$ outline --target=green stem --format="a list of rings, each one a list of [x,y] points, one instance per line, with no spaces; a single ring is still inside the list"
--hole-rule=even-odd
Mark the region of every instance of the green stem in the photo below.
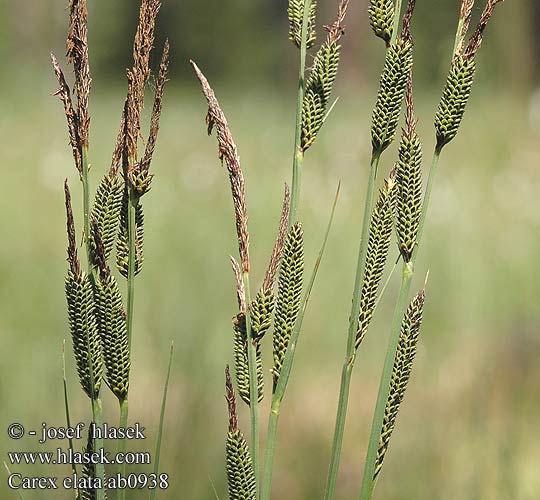
[[[290,211],[289,220],[289,225],[291,225],[297,221],[297,215],[299,202],[301,182],[304,155],[303,151],[295,148],[296,150],[294,157],[293,164],[293,174],[292,178],[291,199]]]
[[[136,262],[136,209],[138,201],[133,191],[133,189],[129,188],[130,193],[128,203],[128,243],[129,247],[128,264],[127,289],[127,332],[130,356],[131,356],[133,325],[134,299],[134,285]]]
[[[304,303],[292,333],[284,358],[277,386],[272,397],[272,402],[268,425],[267,442],[261,492],[261,500],[269,500],[270,496],[278,425],[281,404],[292,365],[296,344],[300,331],[304,313],[320,262],[320,255],[305,296]],[[301,33],[300,56],[298,80],[297,107],[296,111],[295,136],[292,175],[291,197],[289,217],[289,227],[298,220],[298,209],[300,198],[302,170],[304,157],[304,152],[301,147],[302,125],[302,114],[305,84],[305,73],[309,14],[312,0],[305,0],[304,5]],[[328,230],[322,247],[324,248],[328,234]]]
[[[436,148],[433,154],[432,161],[428,177],[424,199],[422,207],[422,212],[419,224],[419,227],[417,235],[417,243],[413,251],[411,259],[413,263],[415,262],[423,232],[430,201],[434,181],[437,171],[442,147],[440,148]]]
[[[17,497],[18,495],[19,500],[25,500],[24,496],[23,495],[20,490],[21,489],[17,489],[16,491]],[[8,474],[9,477],[10,475],[11,477],[12,473],[7,463],[4,460],[4,466]]]
[[[128,243],[129,247],[128,264],[127,289],[127,316],[126,323],[130,358],[131,358],[132,346],[133,323],[135,282],[136,254],[136,209],[138,200],[132,188],[128,186],[129,192],[129,197],[127,206],[128,214]],[[120,427],[127,427],[129,406],[128,403],[128,394],[120,404],[120,418],[119,423]],[[118,445],[118,452],[125,452],[126,446],[126,439],[124,438],[119,440]],[[126,473],[126,465],[124,461],[119,467],[119,473],[125,477]],[[118,500],[125,500],[125,489],[120,489],[118,493]]]
[[[302,28],[301,35],[300,58],[298,82],[297,108],[296,113],[295,136],[295,140],[293,162],[293,167],[289,224],[290,225],[297,221],[297,216],[300,196],[302,167],[304,157],[304,153],[301,147],[302,121],[302,112],[304,95],[305,79],[305,71],[307,47],[307,35],[309,17],[309,13],[311,5],[311,0],[305,0],[304,5]]]
[[[333,221],[334,216],[340,189],[338,185],[331,213],[321,247],[311,275],[297,320],[293,329],[289,343],[287,347],[276,388],[272,397],[272,401],[268,424],[267,443],[265,455],[265,460],[261,493],[261,500],[269,500],[270,496],[272,479],[274,458],[277,438],[277,431],[281,405],[292,369],[296,347],[309,300],[324,253]]]
[[[341,382],[331,456],[325,493],[325,500],[330,500],[334,498],[338,472],[339,468],[348,403],[351,377],[355,359],[355,339],[357,331],[358,316],[360,305],[360,295],[365,269],[370,222],[375,184],[380,155],[374,155],[371,160],[369,176],[366,191],[365,201],[360,244],[349,324],[346,354],[342,370]]]
[[[263,481],[261,491],[261,500],[269,500],[270,498],[272,480],[273,470],[273,464],[276,446],[277,436],[277,431],[280,413],[281,399],[278,399],[274,394],[272,398],[271,408],[268,422],[267,441],[265,453],[265,459],[263,475]]]
[[[119,423],[119,427],[123,428],[127,428],[129,406],[127,397],[120,402],[120,410]],[[126,446],[126,439],[120,439],[118,445],[118,452],[125,452]],[[122,465],[119,466],[119,472],[122,473],[125,471],[125,467]]]
[[[361,500],[367,500],[371,498],[375,483],[373,479],[376,459],[386,403],[388,396],[390,379],[400,332],[401,322],[407,305],[409,292],[413,275],[412,268],[408,266],[404,262],[401,286],[393,317],[391,329],[391,335],[384,364],[383,373],[381,377],[377,402],[372,424],[360,496]]]
[[[246,329],[248,360],[249,382],[250,408],[251,434],[251,446],[253,465],[256,484],[257,498],[259,498],[259,490],[260,486],[259,479],[259,419],[258,396],[257,377],[256,354],[256,347],[252,335],[250,311],[251,299],[249,277],[249,273],[244,271],[243,276],[246,304]]]
[[[94,424],[99,428],[103,428],[103,412],[101,400],[99,395],[92,399],[92,411]],[[96,500],[105,500],[105,469],[104,464],[98,462],[95,466],[96,478],[100,478],[103,488],[96,488]],[[95,440],[95,452],[99,453],[99,450],[103,449],[103,438],[98,436]]]
[[[402,0],[397,0],[395,1],[394,12],[394,18],[393,29],[390,44],[391,45],[395,44],[395,43],[397,39],[399,28],[399,23],[401,14],[402,6]]]
[[[65,362],[65,344],[66,342],[64,338],[62,349],[62,364],[63,382],[64,400],[66,419],[67,428],[71,428],[71,422],[68,392],[67,387],[66,371]],[[73,438],[69,436],[68,441],[70,450],[73,455],[74,449]],[[72,469],[72,473],[76,476],[78,475],[76,466],[73,462],[71,465]],[[80,500],[80,491],[78,485],[76,487],[76,500]]]
[[[83,145],[82,150],[82,172],[81,179],[83,190],[83,210],[84,236],[86,246],[88,275],[91,281],[94,282],[94,268],[92,260],[91,230],[90,221],[90,192],[88,176],[89,171],[88,154],[88,147]],[[103,424],[103,415],[102,404],[99,392],[93,395],[92,400],[92,415],[94,424],[101,428]],[[97,463],[95,468],[96,474],[96,478],[100,480],[103,486],[105,481],[105,473],[104,464]],[[95,439],[94,449],[98,454],[103,448],[103,439],[100,437]],[[96,489],[96,496],[97,500],[104,500],[105,494],[105,488]],[[94,378],[91,368],[90,372],[91,386],[94,387]],[[91,367],[91,362],[89,361]]]
[[[438,165],[441,149],[435,149],[429,173],[422,209],[422,213],[419,226],[416,245],[409,263],[404,263],[401,286],[394,312],[391,328],[391,332],[379,388],[372,424],[360,495],[360,500],[370,500],[375,486],[374,475],[376,459],[384,416],[385,408],[389,392],[393,366],[403,317],[408,303],[408,299],[414,271],[414,267],[424,227],[434,180]]]
[[[156,478],[159,473],[160,456],[161,452],[161,446],[163,435],[164,421],[167,398],[168,389],[171,370],[174,348],[174,344],[171,342],[170,354],[166,378],[164,386],[162,399],[158,432],[156,440],[156,449],[154,457],[154,467],[153,472]],[[156,495],[156,487],[150,490],[149,500],[154,500]]]
[[[126,428],[128,424],[128,408],[129,410],[127,395],[126,395],[125,399],[120,402],[120,408],[119,427]],[[126,449],[126,438],[118,440],[118,453],[125,453]],[[125,463],[121,463],[118,467],[118,472],[122,477],[126,477],[126,467]],[[125,489],[119,489],[117,496],[118,500],[125,500]]]

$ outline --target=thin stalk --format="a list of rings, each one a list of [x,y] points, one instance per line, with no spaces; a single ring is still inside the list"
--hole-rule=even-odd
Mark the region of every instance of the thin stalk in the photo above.
[[[390,380],[397,346],[399,339],[399,335],[402,319],[407,305],[409,293],[413,275],[412,268],[404,263],[401,286],[393,317],[391,329],[391,336],[389,342],[382,375],[380,381],[379,391],[370,436],[360,497],[363,500],[371,499],[372,494],[375,483],[373,479],[375,464],[386,403],[388,396]]]
[[[365,269],[373,196],[380,155],[374,155],[371,160],[369,176],[366,191],[363,219],[360,244],[349,324],[346,354],[342,370],[339,398],[336,418],[331,457],[325,491],[325,500],[330,500],[334,498],[335,490],[339,468],[348,403],[351,377],[355,359],[355,338],[357,331],[358,316],[360,305],[360,295]]]
[[[220,498],[217,491],[215,484],[210,475],[209,474],[209,479],[215,499],[218,500],[220,500]]]
[[[433,155],[432,159],[432,163],[430,169],[422,208],[422,212],[421,217],[419,223],[419,227],[417,237],[417,244],[414,249],[411,262],[415,261],[421,239],[423,232],[433,186],[434,181],[438,167],[440,157],[441,149],[443,148],[436,148]]]
[[[291,225],[297,220],[297,216],[299,201],[301,185],[302,171],[304,156],[304,152],[295,147],[295,153],[293,163],[292,188],[291,189],[291,204],[289,220],[289,225]]]
[[[271,408],[268,422],[267,441],[265,455],[265,461],[263,473],[263,481],[261,489],[261,500],[269,500],[270,498],[273,470],[273,464],[276,446],[278,421],[279,421],[281,401],[274,396],[272,398]]]
[[[101,400],[99,395],[92,400],[92,409],[94,424],[99,428],[103,428],[103,413]],[[104,479],[105,475],[105,469],[104,464],[99,462],[95,465],[96,477],[101,479],[102,488],[96,488],[96,500],[105,500],[105,483]],[[95,451],[98,452],[103,448],[103,441],[102,437],[95,438]]]
[[[129,186],[129,197],[127,206],[128,212],[128,243],[129,247],[128,264],[127,289],[127,316],[126,323],[128,339],[129,352],[131,358],[132,342],[133,324],[135,281],[136,253],[136,207],[138,202],[133,189]],[[120,416],[119,423],[120,427],[127,427],[129,406],[128,401],[128,394],[120,404]],[[118,452],[123,453],[126,448],[126,439],[124,438],[119,440],[118,445]],[[119,467],[119,473],[125,477],[126,465],[124,461]],[[120,489],[118,493],[118,500],[125,500],[125,489]]]
[[[336,105],[340,98],[339,96],[335,98],[335,99],[331,105],[328,109],[322,120],[322,124],[324,124],[334,109]]]
[[[256,485],[256,497],[259,498],[259,491],[260,487],[259,480],[259,419],[258,396],[257,378],[256,355],[256,347],[252,337],[250,310],[251,298],[249,278],[249,272],[243,272],[243,279],[245,291],[246,309],[246,331],[248,358],[250,404],[251,442],[252,459]]]
[[[394,13],[394,18],[393,29],[391,38],[390,43],[390,45],[392,45],[396,42],[399,30],[399,23],[401,14],[402,6],[402,1],[404,0],[396,0],[395,2]]]
[[[136,207],[138,202],[134,193],[133,194],[133,189],[129,188],[130,193],[128,203],[128,235],[129,255],[127,285],[127,330],[129,349],[131,355],[133,324],[134,300],[134,285],[136,261]]]
[[[174,344],[171,342],[170,354],[166,378],[164,386],[161,407],[157,439],[156,440],[156,449],[154,457],[154,467],[153,472],[156,478],[158,476],[161,450],[161,446],[163,434],[164,420],[166,405],[169,382],[173,357],[174,348]],[[154,500],[156,495],[156,488],[150,490],[149,500]]]
[[[290,339],[283,362],[277,387],[273,395],[269,419],[261,495],[261,500],[269,500],[270,496],[277,432],[281,403],[291,369],[294,352],[305,310],[320,261],[320,255],[306,293],[305,298]],[[301,34],[300,54],[295,132],[290,209],[288,222],[290,227],[298,218],[298,209],[300,198],[302,171],[304,156],[304,152],[301,148],[302,122],[302,114],[305,85],[305,73],[307,46],[307,37],[309,14],[312,0],[305,0],[304,5]],[[327,232],[323,247],[326,243]]]
[[[432,188],[438,165],[441,149],[435,149],[430,169],[422,208],[422,212],[417,237],[417,244],[414,249],[410,262],[403,265],[402,281],[399,294],[395,308],[391,328],[391,332],[382,374],[373,418],[360,495],[360,500],[370,500],[376,483],[373,479],[377,453],[384,416],[385,408],[389,393],[392,371],[400,332],[401,324],[408,302],[409,293],[414,272],[414,265],[422,235],[430,200]]]
[[[82,172],[81,179],[83,190],[83,213],[84,235],[86,246],[88,275],[91,281],[94,282],[94,272],[92,260],[91,232],[90,225],[90,192],[88,176],[89,171],[88,154],[88,147],[83,145],[82,150]],[[103,413],[101,400],[99,392],[93,395],[92,400],[92,412],[93,420],[96,426],[102,427],[103,423]],[[96,473],[96,477],[104,486],[105,478],[105,473],[104,464],[97,463],[95,469]],[[94,444],[95,450],[98,454],[103,447],[103,437],[97,437]],[[105,488],[96,489],[96,496],[97,500],[104,500],[105,492]],[[91,382],[93,388],[94,384],[93,374],[91,373]]]
[[[333,221],[334,216],[341,185],[338,186],[331,213],[318,257],[315,263],[297,319],[284,358],[275,392],[273,393],[271,408],[268,425],[267,444],[265,454],[265,460],[261,493],[261,500],[269,500],[270,496],[273,470],[273,466],[277,437],[277,431],[281,405],[290,375],[297,343],[298,339],[309,300],[324,253]]]
[[[18,490],[17,488],[16,492],[19,499],[20,500],[24,500],[24,497],[19,488]],[[7,471],[9,477],[10,476],[12,475],[10,468],[9,470],[9,468],[8,464],[4,461],[4,466]]]
[[[301,36],[300,57],[298,83],[298,89],[295,133],[295,140],[293,162],[293,168],[291,192],[290,212],[289,219],[289,226],[296,222],[301,188],[301,179],[304,153],[301,147],[302,119],[302,113],[305,83],[305,71],[307,47],[307,34],[310,6],[311,8],[311,0],[305,0],[304,6]]]
[[[373,307],[373,314],[377,310],[378,306],[384,295],[390,282],[397,267],[397,265],[401,259],[401,255],[400,254],[394,263],[386,280],[377,298]]]
[[[70,414],[68,393],[67,386],[66,372],[65,361],[65,344],[66,342],[64,338],[62,349],[62,366],[63,382],[64,400],[66,419],[67,428],[71,428],[71,419]],[[72,454],[74,453],[73,437],[68,437],[69,448]],[[76,466],[73,462],[71,465],[72,469],[72,473],[76,476],[78,475]],[[80,491],[77,484],[76,491],[76,500],[80,500]]]
[[[128,416],[128,412],[129,406],[127,396],[120,403],[119,427],[123,428],[127,428]],[[119,441],[118,452],[124,452],[126,448],[126,442],[124,438]],[[120,467],[120,470],[124,470],[125,468]]]

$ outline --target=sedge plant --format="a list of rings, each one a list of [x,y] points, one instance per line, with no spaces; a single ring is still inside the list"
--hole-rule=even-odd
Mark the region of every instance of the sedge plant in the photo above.
[[[372,151],[364,201],[363,217],[348,332],[346,350],[341,375],[341,381],[330,463],[325,491],[325,500],[333,499],[335,493],[345,426],[352,374],[356,358],[356,352],[364,337],[374,312],[378,290],[387,257],[392,224],[394,219],[395,173],[388,179],[372,215],[372,205],[380,159],[382,154],[394,140],[404,98],[408,76],[412,66],[412,39],[410,35],[409,26],[414,9],[414,2],[409,2],[409,8],[404,17],[403,30],[398,37],[398,25],[401,8],[401,0],[394,3],[390,0],[384,1],[372,1],[368,10],[371,26],[374,34],[385,42],[386,52],[384,65],[372,118],[371,135]]]
[[[227,470],[230,498],[269,498],[280,407],[290,373],[303,316],[324,250],[335,208],[335,201],[323,245],[307,287],[304,293],[304,262],[303,229],[298,217],[302,165],[306,151],[313,143],[332,107],[329,101],[338,69],[340,49],[339,41],[344,32],[342,24],[348,7],[348,0],[340,1],[336,20],[327,27],[327,36],[315,56],[313,64],[306,78],[306,53],[315,43],[316,4],[307,0],[290,2],[288,11],[290,40],[300,49],[300,59],[291,193],[286,185],[276,240],[262,285],[253,298],[250,292],[249,235],[248,230],[244,179],[237,150],[226,118],[206,78],[194,62],[191,63],[200,82],[208,104],[207,124],[209,133],[215,128],[219,147],[219,158],[227,167],[234,206],[240,262],[231,257],[235,279],[239,311],[233,321],[233,344],[236,390],[242,401],[249,405],[251,426],[250,450],[242,438],[242,454],[227,453]],[[264,376],[261,354],[261,340],[272,326],[273,361],[272,374],[272,398],[263,476],[260,475],[259,426],[258,406],[264,395]],[[230,427],[226,450],[230,450],[231,432],[238,437],[238,425],[236,417]],[[239,490],[237,478],[252,476],[255,480]],[[229,401],[233,390],[229,382],[227,392]]]
[[[484,31],[496,5],[503,0],[488,0],[475,29],[467,43],[466,39],[475,0],[462,0],[450,70],[435,117],[436,142],[421,209],[419,203],[418,166],[421,162],[420,142],[415,130],[411,84],[407,104],[407,125],[403,132],[399,150],[400,190],[400,210],[396,222],[398,240],[403,262],[402,279],[391,326],[391,331],[373,418],[360,495],[361,500],[369,500],[372,496],[375,485],[378,479],[399,408],[410,373],[421,319],[424,300],[424,290],[420,291],[407,306],[414,268],[425,223],[435,176],[443,148],[456,137],[471,92],[476,64],[475,56],[482,43]]]
[[[368,12],[371,29],[385,44],[385,59],[372,118],[370,158],[353,295],[330,462],[324,497],[329,500],[335,497],[352,374],[357,354],[386,286],[380,287],[391,245],[392,233],[396,234],[402,269],[402,280],[390,330],[390,336],[374,413],[360,494],[361,500],[371,500],[412,371],[424,309],[426,285],[410,300],[410,288],[441,150],[456,137],[471,90],[475,68],[475,57],[496,4],[503,0],[489,0],[471,37],[467,40],[474,0],[462,0],[450,72],[435,118],[436,144],[425,190],[422,196],[422,147],[416,128],[412,82],[413,44],[411,25],[416,0],[408,0],[405,10],[401,0],[371,0]],[[239,258],[231,257],[238,308],[231,325],[234,375],[226,368],[226,396],[229,414],[225,449],[229,498],[233,500],[269,500],[281,407],[290,377],[303,319],[332,225],[337,194],[320,251],[309,280],[304,269],[304,229],[299,216],[302,171],[306,152],[314,143],[333,106],[330,101],[338,69],[348,0],[340,0],[335,21],[326,27],[326,37],[314,55],[312,66],[306,69],[307,52],[316,45],[316,2],[312,0],[290,0],[288,5],[289,37],[300,52],[291,190],[286,184],[276,238],[261,286],[252,295],[246,188],[238,151],[227,120],[211,86],[197,64],[191,62],[208,105],[208,133],[216,132],[219,158],[226,167],[233,201]],[[168,69],[169,47],[166,41],[157,77],[149,131],[144,149],[140,149],[145,88],[150,76],[150,55],[155,39],[155,24],[161,0],[142,0],[133,50],[133,66],[127,71],[128,89],[111,166],[97,187],[94,202],[90,204],[89,161],[89,99],[91,83],[88,54],[86,0],[71,0],[68,57],[74,68],[75,82],[72,92],[56,58],[51,56],[60,88],[57,93],[64,106],[75,165],[81,181],[83,211],[82,232],[86,257],[86,270],[80,263],[69,185],[65,183],[69,267],[65,285],[73,347],[80,383],[91,404],[93,422],[99,426],[103,421],[101,390],[105,384],[119,401],[120,427],[127,427],[136,275],[143,269],[144,216],[141,199],[149,191],[153,175],[150,168],[156,144]],[[270,331],[272,338],[271,398],[264,463],[261,467],[259,405],[265,394],[265,375],[262,358],[262,340]],[[397,163],[389,171],[375,199],[381,158],[396,137],[404,102],[405,123],[400,136]],[[82,467],[82,476],[99,478],[101,487],[78,492],[78,498],[106,499],[104,464]],[[241,431],[236,397],[250,408],[250,442]],[[160,417],[155,466],[157,472],[171,362],[169,361]],[[116,246],[116,269],[126,280],[126,303],[110,265],[111,255]],[[103,440],[89,438],[84,451],[91,453],[103,449]],[[118,451],[125,451],[126,440],[119,440]],[[126,491],[120,490],[117,497],[124,500]],[[70,418],[66,388],[66,415]]]
[[[78,254],[70,191],[67,180],[64,185],[67,222],[69,270],[65,282],[69,322],[79,381],[92,406],[92,421],[97,427],[103,424],[101,389],[105,384],[118,399],[120,410],[119,427],[126,428],[128,421],[128,402],[134,310],[134,278],[141,271],[143,262],[143,216],[141,197],[148,192],[153,175],[150,170],[158,133],[169,58],[169,44],[165,42],[157,78],[149,132],[143,154],[138,153],[145,88],[150,76],[150,55],[154,42],[155,22],[161,6],[161,0],[142,0],[133,50],[133,68],[127,71],[128,91],[123,109],[120,128],[113,154],[111,166],[99,183],[91,206],[89,147],[90,124],[89,101],[92,79],[90,75],[86,0],[69,0],[69,33],[67,41],[68,61],[73,65],[74,83],[72,92],[56,57],[52,55],[52,62],[59,85],[58,96],[64,105],[70,143],[76,168],[82,185],[83,213],[82,233],[85,251],[86,269],[82,267]],[[95,477],[97,481],[79,493],[80,497],[104,500],[107,496],[104,463],[83,467],[83,477]],[[109,263],[116,245],[116,269],[127,281],[127,298],[125,307],[121,291]],[[85,452],[98,452],[103,449],[103,439],[89,437]],[[125,451],[126,438],[118,441],[118,452]],[[157,446],[159,453],[163,415],[163,409]],[[125,499],[125,489],[119,489],[117,499]],[[125,464],[121,464],[118,473],[125,477]],[[69,410],[66,391],[66,415]]]
[[[416,128],[412,84],[413,44],[411,25],[416,1],[409,0],[404,10],[401,0],[372,0],[368,12],[372,31],[386,44],[385,60],[372,118],[371,135],[372,151],[367,183],[355,282],[330,463],[324,497],[329,500],[335,497],[352,374],[358,350],[366,335],[377,306],[390,279],[380,290],[393,232],[397,235],[399,255],[403,264],[402,283],[396,306],[372,427],[361,491],[361,500],[370,499],[378,478],[411,373],[424,309],[426,285],[409,301],[409,295],[416,257],[423,230],[434,177],[441,151],[456,135],[470,94],[476,53],[481,44],[483,32],[498,0],[489,0],[469,42],[465,43],[473,5],[472,0],[463,0],[451,69],[435,120],[437,142],[424,196],[422,192],[422,148]],[[303,231],[299,216],[302,171],[306,152],[313,144],[332,107],[329,100],[337,73],[343,24],[348,5],[346,0],[339,2],[337,21],[326,27],[327,36],[315,56],[309,72],[306,77],[306,54],[315,43],[316,4],[307,0],[290,0],[288,10],[290,39],[299,48],[300,56],[291,199],[286,191],[277,240],[263,285],[253,299],[250,293],[247,220],[244,180],[235,143],[224,115],[207,80],[196,65],[192,63],[208,103],[208,132],[216,128],[220,158],[228,170],[235,212],[240,262],[232,258],[239,310],[233,321],[233,343],[236,390],[242,400],[251,407],[251,449],[239,429],[231,377],[227,375],[227,398],[230,412],[229,435],[227,442],[227,470],[230,498],[270,499],[274,457],[281,406],[291,371],[304,315],[332,220],[331,216],[319,258],[305,292]],[[263,398],[264,388],[260,340],[273,324],[273,363],[272,372],[273,384],[264,466],[260,473],[259,426],[258,405]],[[374,202],[381,157],[396,137],[404,102],[406,113],[398,149],[398,160],[385,179]],[[277,292],[272,291],[277,280]]]

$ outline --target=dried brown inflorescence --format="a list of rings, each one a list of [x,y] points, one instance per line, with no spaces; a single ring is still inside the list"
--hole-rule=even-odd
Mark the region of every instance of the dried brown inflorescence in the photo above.
[[[462,0],[461,8],[460,13],[460,21],[462,24],[462,28],[459,34],[459,38],[458,42],[456,46],[456,55],[462,53],[466,36],[469,29],[473,9],[475,0]]]
[[[82,156],[81,143],[79,133],[79,122],[78,115],[74,108],[69,87],[66,81],[62,70],[55,55],[51,52],[51,58],[55,74],[59,83],[59,88],[54,95],[59,97],[64,106],[68,127],[68,131],[76,167],[81,176],[83,169],[82,164]]]
[[[137,196],[140,197],[150,189],[150,184],[153,177],[149,170],[156,144],[159,127],[159,123],[161,115],[164,87],[167,80],[169,57],[169,43],[167,39],[164,46],[158,77],[150,127],[150,131],[144,155],[140,161],[134,163],[130,161],[129,150],[127,152],[128,175],[128,179]],[[126,130],[130,129],[127,124]]]
[[[148,171],[154,152],[159,129],[159,125],[162,109],[164,89],[167,79],[169,60],[169,52],[170,48],[168,38],[164,45],[157,81],[150,127],[150,131],[143,159],[140,167],[142,171]]]
[[[92,232],[93,237],[95,246],[95,253],[94,258],[100,273],[101,280],[106,280],[110,274],[110,269],[108,265],[103,240],[99,228],[98,222],[94,218],[91,222]]]
[[[109,174],[112,178],[116,176],[121,166],[123,167],[124,176],[127,172],[128,164],[126,150],[126,144],[127,124],[126,120],[127,108],[127,99],[126,99],[122,113],[120,126],[116,141],[111,163],[111,166],[109,170]]]
[[[77,111],[81,146],[87,148],[89,141],[89,126],[90,122],[89,109],[89,97],[92,81],[90,73],[88,47],[88,41],[87,18],[88,17],[86,0],[70,0],[69,4],[70,20],[69,32],[66,44],[68,61],[73,64],[75,79],[74,91],[77,96]]]
[[[67,179],[64,181],[65,202],[67,221],[68,248],[67,252],[68,256],[67,260],[70,266],[71,272],[75,275],[80,275],[81,273],[80,263],[77,256],[76,239],[74,220],[71,202],[71,197]]]
[[[245,273],[249,272],[249,244],[248,221],[245,197],[245,184],[236,145],[234,141],[226,118],[213,91],[204,75],[193,61],[190,62],[201,84],[203,92],[208,102],[208,111],[206,119],[209,135],[215,127],[218,141],[218,155],[220,160],[225,162],[228,170],[235,212],[237,235],[241,260],[242,270]]]
[[[345,34],[345,30],[343,24],[344,18],[345,18],[349,3],[349,0],[341,0],[338,9],[338,14],[336,20],[332,24],[324,26],[327,32],[327,43],[330,44],[336,42]]]
[[[167,80],[169,57],[169,43],[166,39],[163,51],[157,82],[149,136],[144,155],[139,161],[138,148],[138,140],[141,135],[141,116],[144,103],[144,88],[150,76],[149,60],[155,37],[155,26],[157,15],[161,6],[161,0],[143,0],[140,10],[138,27],[135,37],[133,49],[133,68],[127,71],[128,85],[128,92],[123,112],[120,129],[113,156],[112,169],[117,171],[121,162],[124,170],[124,175],[135,195],[138,199],[149,190],[153,175],[149,173],[150,166],[156,143],[162,106],[164,86]]]
[[[415,8],[416,4],[416,0],[408,0],[406,10],[403,18],[402,29],[401,37],[405,40],[412,44],[413,44],[413,39],[411,31],[411,23]]]
[[[285,190],[281,216],[279,224],[278,232],[271,256],[268,268],[263,281],[262,288],[263,292],[271,292],[274,286],[281,259],[282,252],[285,240],[287,229],[290,207],[290,191],[288,185],[285,185]]]
[[[463,53],[464,57],[469,59],[474,58],[483,41],[483,33],[492,15],[497,4],[504,0],[488,0],[476,28],[471,37],[468,44]]]
[[[230,256],[230,259],[234,274],[235,274],[236,287],[237,297],[239,308],[241,314],[246,314],[246,307],[245,290],[241,267],[240,265],[233,256]]]
[[[405,99],[406,106],[405,121],[405,127],[403,130],[404,135],[411,141],[416,133],[416,126],[418,121],[414,115],[414,104],[413,89],[412,70],[409,74],[407,84],[407,89]]]
[[[155,37],[155,22],[161,6],[161,0],[143,0],[140,8],[138,29],[135,36],[133,50],[133,68],[127,71],[128,81],[128,93],[126,107],[126,140],[127,154],[132,164],[138,159],[137,147],[138,139],[141,132],[141,114],[144,103],[144,87],[150,75],[149,60]]]
[[[236,398],[233,387],[230,372],[228,364],[225,371],[226,379],[226,398],[228,406],[229,416],[229,431],[232,432],[238,430],[238,422],[236,404]]]

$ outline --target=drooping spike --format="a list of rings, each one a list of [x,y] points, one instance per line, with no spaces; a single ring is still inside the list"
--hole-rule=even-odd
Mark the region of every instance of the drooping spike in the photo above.
[[[423,312],[425,297],[425,291],[421,290],[411,302],[403,319],[398,346],[393,367],[389,395],[387,400],[375,466],[374,479],[380,474],[384,459],[395,424],[400,406],[405,394],[406,388],[409,381],[416,352]]]

